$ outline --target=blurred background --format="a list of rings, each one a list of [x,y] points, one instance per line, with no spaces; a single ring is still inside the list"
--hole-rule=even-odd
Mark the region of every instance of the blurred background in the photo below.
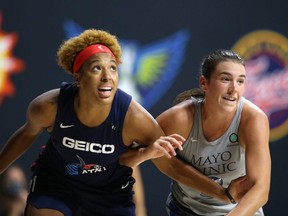
[[[58,67],[56,61],[56,52],[62,41],[79,33],[86,28],[104,29],[118,36],[123,50],[123,63],[120,69],[120,87],[128,92],[156,117],[163,111],[171,106],[176,95],[185,90],[198,86],[198,78],[200,63],[203,57],[211,51],[220,48],[234,49],[247,60],[247,75],[248,79],[245,96],[264,110],[269,117],[271,129],[270,145],[272,160],[272,177],[270,198],[264,209],[267,216],[283,216],[285,211],[286,197],[288,193],[287,181],[288,175],[288,164],[285,160],[288,152],[288,18],[288,2],[283,0],[256,0],[252,1],[210,0],[164,0],[152,1],[112,0],[108,1],[92,0],[75,1],[71,0],[30,1],[10,0],[0,2],[0,145],[1,149],[11,134],[25,122],[26,107],[33,98],[48,90],[59,87],[61,81],[72,81],[72,78]],[[160,172],[148,161],[141,165],[142,175],[144,183],[148,216],[166,216],[165,203],[169,190],[170,180]],[[39,147],[46,142],[47,134],[42,134],[28,152],[17,160],[29,177],[31,164],[37,156]]]

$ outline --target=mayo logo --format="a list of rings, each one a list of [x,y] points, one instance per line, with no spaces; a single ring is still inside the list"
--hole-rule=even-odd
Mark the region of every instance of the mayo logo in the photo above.
[[[12,56],[12,51],[17,41],[17,34],[9,34],[4,32],[0,30],[0,105],[2,104],[3,100],[6,96],[13,96],[15,93],[15,88],[11,80],[10,79],[10,75],[16,73],[20,72],[22,71],[24,67],[24,63],[20,60]],[[2,14],[0,11],[0,28],[2,25]]]
[[[180,71],[189,39],[190,34],[186,29],[181,29],[173,34],[149,44],[142,45],[136,40],[127,40],[121,39],[120,42],[122,50],[122,63],[119,68],[120,79],[119,80],[119,88],[132,95],[134,99],[147,109],[150,109],[170,88]],[[69,38],[80,34],[84,29],[71,20],[64,21],[64,28],[67,38]]]
[[[77,140],[68,137],[64,137],[62,141],[62,143],[65,147],[81,151],[91,152],[93,153],[112,154],[115,150],[115,146],[111,144],[110,144],[90,143],[85,141]]]
[[[276,32],[267,30],[258,30],[250,33],[241,38],[232,48],[246,60],[246,73],[247,77],[246,88],[244,96],[256,104],[268,115],[270,124],[270,141],[275,141],[282,138],[288,134],[288,41],[286,37]]]

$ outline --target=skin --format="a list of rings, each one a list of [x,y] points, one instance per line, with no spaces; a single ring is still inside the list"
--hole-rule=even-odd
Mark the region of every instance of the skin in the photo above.
[[[270,185],[271,163],[269,148],[269,125],[267,117],[262,111],[249,101],[245,100],[241,118],[239,133],[239,139],[243,148],[245,149],[246,167],[246,176],[234,181],[232,181],[228,189],[230,193],[239,204],[227,215],[232,216],[242,216],[254,215],[256,211],[266,203],[268,199]],[[209,141],[217,140],[228,128],[235,113],[238,103],[244,92],[245,82],[245,69],[243,65],[232,61],[225,61],[218,64],[209,81],[202,75],[199,80],[200,86],[205,93],[205,99],[202,109],[202,127],[205,138]],[[156,166],[164,173],[177,181],[197,189],[200,191],[218,198],[225,200],[225,195],[222,188],[210,182],[194,169],[195,176],[202,178],[202,181],[191,181],[191,176],[187,174],[192,170],[191,166],[182,162],[176,158],[168,159],[162,157],[153,160]],[[158,116],[157,120],[164,131],[166,135],[177,133],[187,138],[192,128],[195,109],[190,100],[187,100],[167,110]]]
[[[135,184],[133,185],[133,189],[135,192],[134,198],[134,202],[136,207],[136,216],[147,216],[146,206],[145,197],[145,192],[142,179],[141,171],[139,167],[139,166],[133,168],[133,176],[135,179]]]
[[[83,124],[89,127],[95,127],[101,124],[107,117],[111,108],[113,99],[117,89],[118,81],[118,66],[114,58],[110,55],[106,53],[97,53],[90,57],[82,66],[80,71],[73,75],[79,86],[79,92],[74,101],[74,108],[78,118]],[[142,107],[136,102],[132,100],[127,112],[124,122],[123,133],[123,140],[125,145],[130,146],[133,142],[137,142],[141,146],[148,146],[138,150],[130,151],[122,156],[119,161],[122,165],[131,166],[135,166],[147,160],[165,155],[169,158],[176,153],[174,148],[182,148],[181,145],[185,140],[179,135],[165,136],[155,119]],[[10,138],[5,145],[0,154],[0,174],[14,161],[22,155],[25,151],[29,149],[39,134],[45,131],[51,132],[53,128],[57,110],[57,102],[59,94],[59,89],[54,89],[43,94],[34,99],[29,105],[27,112],[27,119],[24,125],[19,128]],[[28,203],[27,212],[28,216],[39,216],[64,215],[61,212],[50,209],[38,209]]]
[[[26,181],[26,177],[23,171],[20,167],[16,166],[11,166],[7,171],[5,174],[4,178],[4,182],[2,186],[5,185],[10,182],[17,182],[23,186],[22,190],[19,192],[18,196],[13,198],[7,197],[5,196],[1,197],[1,204],[0,202],[1,207],[5,212],[7,216],[18,216],[23,214],[25,208],[27,195],[28,193],[26,187],[27,183]]]

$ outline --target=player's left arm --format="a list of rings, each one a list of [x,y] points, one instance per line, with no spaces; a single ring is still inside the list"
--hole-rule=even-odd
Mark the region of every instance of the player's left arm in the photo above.
[[[123,154],[120,158],[120,164],[132,167],[136,166],[147,160],[148,160],[160,157],[164,155],[170,157],[176,155],[176,148],[182,149],[182,145],[185,139],[182,136],[175,134],[169,136],[165,136],[163,131],[157,122],[149,112],[145,110],[142,106],[133,100],[132,101],[126,115],[123,130],[123,140],[126,145],[130,147],[132,143],[137,143],[139,146],[139,148],[127,152]]]
[[[267,117],[265,113],[257,107],[248,101],[245,105],[243,109],[240,127],[240,139],[241,145],[245,148],[246,168],[246,172],[248,180],[250,187],[249,191],[244,195],[236,207],[228,214],[229,216],[254,215],[256,211],[260,208],[265,205],[268,200],[270,187],[271,169],[271,160],[269,146],[269,122]]]

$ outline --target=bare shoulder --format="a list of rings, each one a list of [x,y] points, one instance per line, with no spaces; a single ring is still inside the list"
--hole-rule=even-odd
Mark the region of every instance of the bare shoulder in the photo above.
[[[139,103],[132,99],[128,109],[127,111],[127,115],[129,115],[134,118],[135,116],[135,118],[145,116],[152,117],[150,113],[141,105]]]
[[[168,109],[159,115],[156,119],[166,134],[177,133],[178,133],[183,136],[186,137],[190,131],[193,124],[193,120],[194,112],[195,109],[192,100],[186,100]]]
[[[247,100],[245,100],[245,101],[241,117],[240,128],[240,136],[241,144],[244,148],[249,147],[258,148],[258,147],[263,145],[264,144],[268,145],[269,135],[269,121],[267,116],[258,106]]]
[[[131,102],[128,108],[125,119],[125,124],[136,127],[142,127],[144,123],[145,124],[157,124],[156,120],[155,119],[144,107],[134,100],[131,100]]]
[[[154,117],[142,106],[137,102],[133,100],[132,100],[127,111],[125,118],[123,130],[123,139],[125,144],[130,146],[132,142],[137,142],[138,144],[145,145],[149,144],[160,136],[164,134]]]
[[[259,119],[260,120],[268,120],[267,116],[264,111],[260,109],[257,105],[246,99],[245,98],[242,114],[242,120],[247,122]]]
[[[27,115],[28,119],[31,123],[40,124],[44,127],[48,127],[52,125],[56,116],[58,99],[60,89],[54,89],[44,93],[33,99],[29,105],[27,112]]]
[[[186,100],[170,108],[163,112],[157,117],[157,121],[160,122],[181,122],[184,120],[189,120],[194,114],[194,106],[191,100]]]

